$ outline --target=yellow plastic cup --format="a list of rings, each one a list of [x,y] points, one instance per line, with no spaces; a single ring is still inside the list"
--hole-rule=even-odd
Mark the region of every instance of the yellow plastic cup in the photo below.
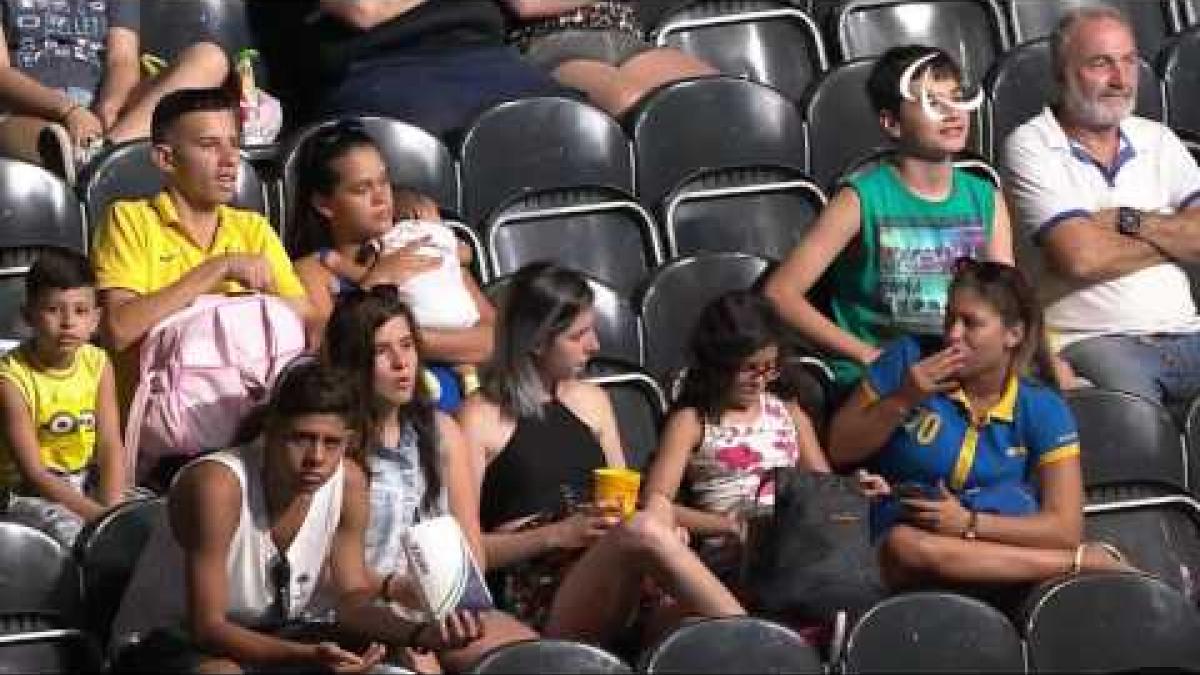
[[[641,479],[640,473],[634,470],[618,468],[598,468],[593,471],[594,487],[594,500],[597,505],[619,507],[623,517],[630,517],[636,511]]]

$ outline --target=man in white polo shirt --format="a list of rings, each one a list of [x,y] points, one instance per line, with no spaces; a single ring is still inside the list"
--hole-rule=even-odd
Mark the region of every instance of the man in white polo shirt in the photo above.
[[[1130,24],[1116,9],[1098,6],[1076,9],[1065,16],[1052,38],[1053,64],[1060,91],[1056,103],[1012,133],[1006,141],[1004,161],[1008,186],[1018,222],[1039,250],[1043,269],[1039,280],[1052,340],[1078,374],[1100,387],[1126,391],[1173,405],[1192,399],[1200,389],[1200,323],[1187,276],[1178,264],[1200,260],[1200,170],[1176,135],[1162,124],[1131,115],[1136,98],[1139,57]]]

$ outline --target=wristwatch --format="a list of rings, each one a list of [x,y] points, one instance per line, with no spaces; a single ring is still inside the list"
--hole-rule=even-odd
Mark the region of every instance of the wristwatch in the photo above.
[[[978,536],[977,527],[978,529],[978,512],[973,510],[969,512],[969,517],[967,525],[962,534],[963,539],[971,541],[976,540]]]
[[[1117,209],[1116,226],[1118,232],[1123,235],[1128,236],[1135,237],[1139,235],[1142,227],[1142,215],[1139,210],[1129,207],[1122,206]]]

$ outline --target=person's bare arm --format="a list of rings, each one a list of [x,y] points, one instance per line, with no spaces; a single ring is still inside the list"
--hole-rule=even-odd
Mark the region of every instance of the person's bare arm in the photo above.
[[[812,472],[827,473],[831,472],[829,461],[821,447],[813,424],[807,413],[798,405],[792,402],[786,402],[785,406],[796,431],[798,448],[797,467]]]
[[[64,94],[33,79],[12,65],[4,31],[0,30],[0,100],[10,111],[61,122],[75,105],[73,101]]]
[[[1167,255],[1174,260],[1187,263],[1200,263],[1200,208],[1190,208],[1171,215],[1162,215],[1143,212],[1143,221],[1140,236],[1163,251]]]
[[[421,329],[421,335],[424,346],[424,355],[429,359],[457,363],[477,364],[486,362],[491,356],[494,344],[495,309],[479,288],[469,270],[462,269],[463,282],[475,303],[479,316],[478,322],[470,328],[451,330]]]
[[[480,567],[486,570],[486,559],[479,519],[479,499],[468,444],[462,431],[453,418],[439,412],[437,416],[437,424],[441,447],[443,474],[448,496],[450,513],[455,517],[464,533]]]
[[[426,0],[320,0],[320,9],[322,13],[336,18],[358,29],[367,30],[396,17],[410,10]]]
[[[23,482],[35,495],[60,504],[86,520],[91,520],[106,511],[104,506],[92,500],[66,481],[50,472],[42,461],[40,446],[37,439],[32,412],[20,391],[14,384],[6,379],[0,379],[0,417],[4,424],[4,430],[14,462]]]
[[[503,0],[513,14],[522,19],[537,19],[557,16],[578,8],[594,4],[597,0]]]
[[[1073,281],[1083,284],[1090,284],[1117,278],[1166,261],[1161,252],[1148,242],[1120,234],[1115,227],[1115,209],[1108,209],[1088,216],[1071,217],[1055,225],[1042,236],[1041,245],[1048,262],[1058,273]]]
[[[993,219],[991,235],[987,248],[987,259],[991,261],[1014,264],[1013,237],[1011,219],[1006,200],[1002,192],[997,189],[994,199],[995,211]]]
[[[96,413],[96,460],[99,476],[97,496],[100,504],[106,507],[110,507],[120,502],[130,482],[126,474],[127,458],[121,432],[114,374],[112,364],[107,363],[100,379]]]
[[[978,539],[1000,543],[1022,546],[1050,548],[1073,548],[1080,543],[1083,527],[1083,492],[1080,462],[1078,457],[1069,457],[1041,466],[1038,471],[1041,494],[1041,510],[1034,514],[1020,517],[1002,516],[994,514],[978,514],[976,527]]]
[[[737,518],[730,514],[715,513],[694,508],[677,501],[678,491],[683,481],[690,456],[701,442],[703,435],[703,424],[696,410],[692,408],[685,408],[674,413],[668,418],[652,463],[648,470],[643,491],[644,495],[658,494],[674,504],[676,522],[690,532],[703,535],[739,535],[740,524]]]
[[[106,42],[105,73],[93,109],[102,122],[106,131],[115,124],[131,93],[140,81],[140,51],[139,36],[135,31],[121,27],[113,27],[107,31]]]
[[[860,231],[860,202],[854,190],[845,187],[837,193],[804,238],[792,251],[784,262],[770,277],[765,288],[765,293],[785,320],[820,347],[864,364],[870,363],[878,354],[878,349],[847,333],[812,305],[807,296],[820,277]]]
[[[309,318],[306,322],[307,343],[310,350],[315,351],[319,350],[322,343],[325,329],[333,309],[333,297],[330,287],[333,277],[325,267],[312,255],[299,260],[295,265],[296,274],[305,290],[310,308]]]

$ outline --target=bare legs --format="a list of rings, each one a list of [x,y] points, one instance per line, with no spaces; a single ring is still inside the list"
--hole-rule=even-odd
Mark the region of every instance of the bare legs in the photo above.
[[[600,61],[578,59],[564,62],[553,71],[553,76],[562,84],[585,91],[593,103],[614,116],[621,115],[650,92],[665,84],[690,77],[717,74],[716,70],[707,64],[678,50],[667,48],[658,48],[637,55],[616,67]]]
[[[154,78],[144,79],[133,91],[128,102],[107,134],[109,141],[118,142],[149,136],[152,113],[159,100],[168,93],[181,89],[217,87],[223,83],[229,73],[229,62],[221,48],[210,42],[200,42],[190,46],[177,56],[168,68]]]

